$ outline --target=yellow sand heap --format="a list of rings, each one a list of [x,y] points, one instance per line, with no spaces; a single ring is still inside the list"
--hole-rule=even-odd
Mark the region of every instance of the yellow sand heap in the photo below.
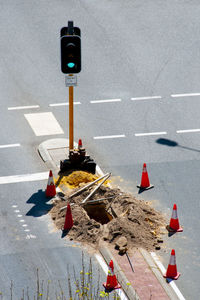
[[[69,176],[58,177],[55,181],[56,186],[65,185],[66,185],[70,188],[75,188],[79,187],[80,184],[84,183],[88,183],[93,181],[97,179],[99,177],[95,175],[87,172],[81,171],[75,171],[68,175]]]

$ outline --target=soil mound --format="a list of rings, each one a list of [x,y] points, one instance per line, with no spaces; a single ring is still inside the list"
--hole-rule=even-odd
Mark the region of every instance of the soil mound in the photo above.
[[[115,243],[119,237],[126,237],[128,244],[128,248],[141,247],[148,250],[159,249],[158,242],[162,242],[159,236],[161,227],[165,224],[165,221],[163,215],[150,206],[148,202],[136,199],[133,195],[123,192],[119,189],[113,189],[102,185],[92,197],[92,200],[88,200],[83,206],[81,203],[94,188],[92,187],[71,198],[69,196],[77,190],[76,189],[66,192],[65,197],[58,200],[53,200],[53,207],[50,212],[52,218],[57,228],[62,230],[65,222],[66,206],[70,202],[74,225],[67,234],[70,239],[86,243],[92,246],[97,247],[100,241],[103,240],[111,243]],[[91,201],[99,199],[104,199],[99,201],[94,202]],[[78,186],[73,180],[73,186]],[[83,183],[79,181],[79,185],[83,186]],[[75,175],[70,177],[74,179]],[[92,180],[97,178],[92,178]]]

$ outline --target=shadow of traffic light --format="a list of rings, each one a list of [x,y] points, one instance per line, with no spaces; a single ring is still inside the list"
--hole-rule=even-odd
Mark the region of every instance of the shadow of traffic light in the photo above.
[[[179,147],[183,149],[189,150],[191,151],[200,152],[200,150],[189,147],[183,146],[179,144],[175,141],[168,139],[162,138],[160,138],[156,140],[156,143],[167,146],[172,147]]]

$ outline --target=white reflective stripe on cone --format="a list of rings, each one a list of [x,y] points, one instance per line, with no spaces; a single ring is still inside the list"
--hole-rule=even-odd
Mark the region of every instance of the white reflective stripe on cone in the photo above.
[[[53,177],[49,177],[48,181],[48,185],[54,185]]]
[[[176,265],[176,260],[175,255],[171,255],[169,265]]]
[[[177,216],[177,210],[175,210],[173,209],[172,213],[172,217],[170,218],[175,219],[179,218]]]

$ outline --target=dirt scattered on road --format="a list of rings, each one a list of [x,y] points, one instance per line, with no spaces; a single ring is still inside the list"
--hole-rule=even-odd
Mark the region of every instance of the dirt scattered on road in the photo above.
[[[121,191],[120,189],[112,188],[102,185],[92,197],[90,200],[105,199],[100,202],[92,202],[82,206],[81,203],[94,188],[94,186],[84,191],[80,194],[71,198],[68,197],[81,186],[90,181],[94,181],[96,178],[85,172],[77,171],[70,174],[71,178],[64,178],[67,183],[71,182],[72,189],[66,191],[65,196],[53,201],[53,207],[50,212],[52,218],[57,228],[62,230],[65,222],[66,208],[60,210],[70,202],[74,225],[66,235],[72,240],[79,241],[97,248],[101,240],[114,244],[118,238],[124,236],[128,242],[128,248],[141,247],[148,250],[159,249],[159,242],[163,240],[160,236],[161,230],[165,223],[165,220],[162,214],[151,207],[149,203],[142,200],[138,200],[132,195]]]

